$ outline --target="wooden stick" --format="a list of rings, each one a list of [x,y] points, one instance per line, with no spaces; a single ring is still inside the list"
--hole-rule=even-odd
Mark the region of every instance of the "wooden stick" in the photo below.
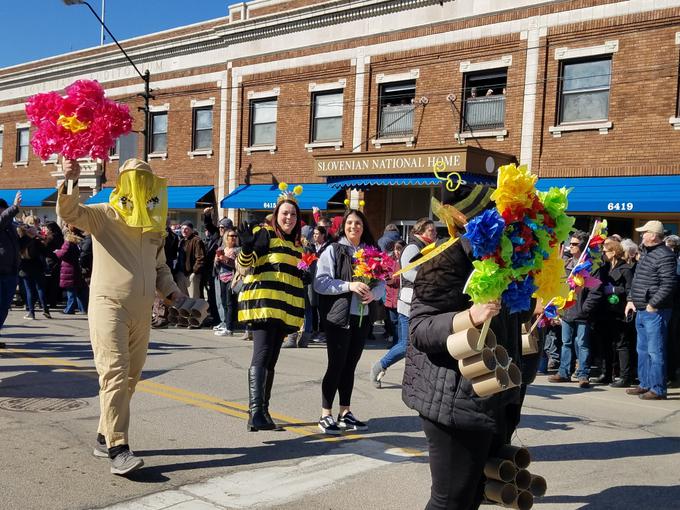
[[[491,319],[487,319],[483,324],[480,336],[478,342],[477,346],[477,350],[480,351],[484,346],[486,337],[488,333]]]
[[[74,181],[72,179],[68,179],[67,182],[67,194],[71,195],[73,190]]]

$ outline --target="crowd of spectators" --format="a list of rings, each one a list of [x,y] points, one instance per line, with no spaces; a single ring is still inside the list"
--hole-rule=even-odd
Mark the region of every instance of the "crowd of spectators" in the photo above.
[[[680,300],[674,299],[680,279],[680,236],[668,235],[660,221],[650,221],[638,229],[642,237],[640,244],[615,234],[609,236],[603,245],[604,263],[593,274],[602,284],[580,291],[575,305],[541,331],[542,359],[538,370],[554,383],[576,382],[583,390],[594,384],[604,384],[627,389],[628,393],[652,400],[665,398],[668,384],[680,384]],[[0,330],[12,303],[25,309],[24,320],[50,319],[59,305],[63,314],[87,313],[88,287],[93,264],[91,237],[73,226],[41,221],[38,217],[20,211],[21,197],[19,192],[11,205],[0,199]],[[191,298],[205,298],[210,304],[210,315],[202,327],[212,327],[216,336],[233,336],[238,330],[242,339],[252,339],[248,326],[237,321],[238,294],[244,282],[236,267],[239,246],[237,229],[229,218],[216,219],[212,207],[203,211],[203,224],[198,228],[189,220],[176,224],[168,223],[164,248],[166,260],[180,289]],[[371,305],[371,318],[382,321],[390,352],[373,364],[370,377],[377,388],[386,369],[403,357],[408,335],[409,291],[415,276],[413,271],[388,281],[384,299]],[[436,241],[436,227],[430,219],[424,218],[416,223],[405,240],[396,224],[388,224],[377,242],[379,248],[392,256],[397,266],[406,265],[425,245]],[[311,342],[324,343],[323,318],[319,312],[319,297],[314,288],[316,264],[310,270],[311,281],[305,284],[305,327],[285,338],[284,347],[306,347]],[[320,257],[336,237],[342,217],[325,217],[315,207],[312,224],[302,226],[303,249]],[[588,234],[575,230],[564,250],[565,276],[569,273],[587,248]],[[168,328],[166,303],[158,299],[154,306],[153,328]]]

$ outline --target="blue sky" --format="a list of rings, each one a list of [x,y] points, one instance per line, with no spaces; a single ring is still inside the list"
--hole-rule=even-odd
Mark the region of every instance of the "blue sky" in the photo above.
[[[66,6],[62,0],[0,0],[0,68],[100,45],[100,25],[85,4]],[[228,5],[237,0],[106,0],[106,25],[119,41],[124,39],[225,16],[228,12]],[[101,0],[88,0],[95,11],[100,14]],[[112,42],[107,38],[104,43]]]

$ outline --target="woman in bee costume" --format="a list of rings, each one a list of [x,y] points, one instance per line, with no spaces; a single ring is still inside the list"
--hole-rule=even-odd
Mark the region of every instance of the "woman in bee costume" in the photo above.
[[[304,320],[304,295],[303,272],[296,267],[302,256],[300,211],[295,197],[303,191],[298,185],[292,193],[287,192],[287,185],[281,183],[279,188],[282,192],[272,215],[271,223],[254,229],[244,224],[239,230],[241,249],[238,258],[238,265],[252,269],[252,274],[245,276],[243,289],[239,295],[239,309],[238,318],[240,322],[250,323],[253,331],[253,356],[248,373],[249,391],[249,418],[247,427],[249,431],[277,429],[268,411],[269,403],[275,372],[275,368],[285,336],[300,329]]]

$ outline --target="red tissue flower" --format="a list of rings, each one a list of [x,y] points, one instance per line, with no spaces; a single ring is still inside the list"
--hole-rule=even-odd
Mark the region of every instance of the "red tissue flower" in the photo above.
[[[96,159],[106,159],[110,150],[118,137],[131,131],[133,121],[127,105],[114,102],[105,98],[104,91],[98,81],[86,80],[78,80],[65,89],[66,93],[65,98],[55,92],[38,94],[27,100],[26,109],[29,120],[37,128],[30,142],[34,151],[41,159],[46,160],[56,153],[68,159],[75,159],[89,156]]]

